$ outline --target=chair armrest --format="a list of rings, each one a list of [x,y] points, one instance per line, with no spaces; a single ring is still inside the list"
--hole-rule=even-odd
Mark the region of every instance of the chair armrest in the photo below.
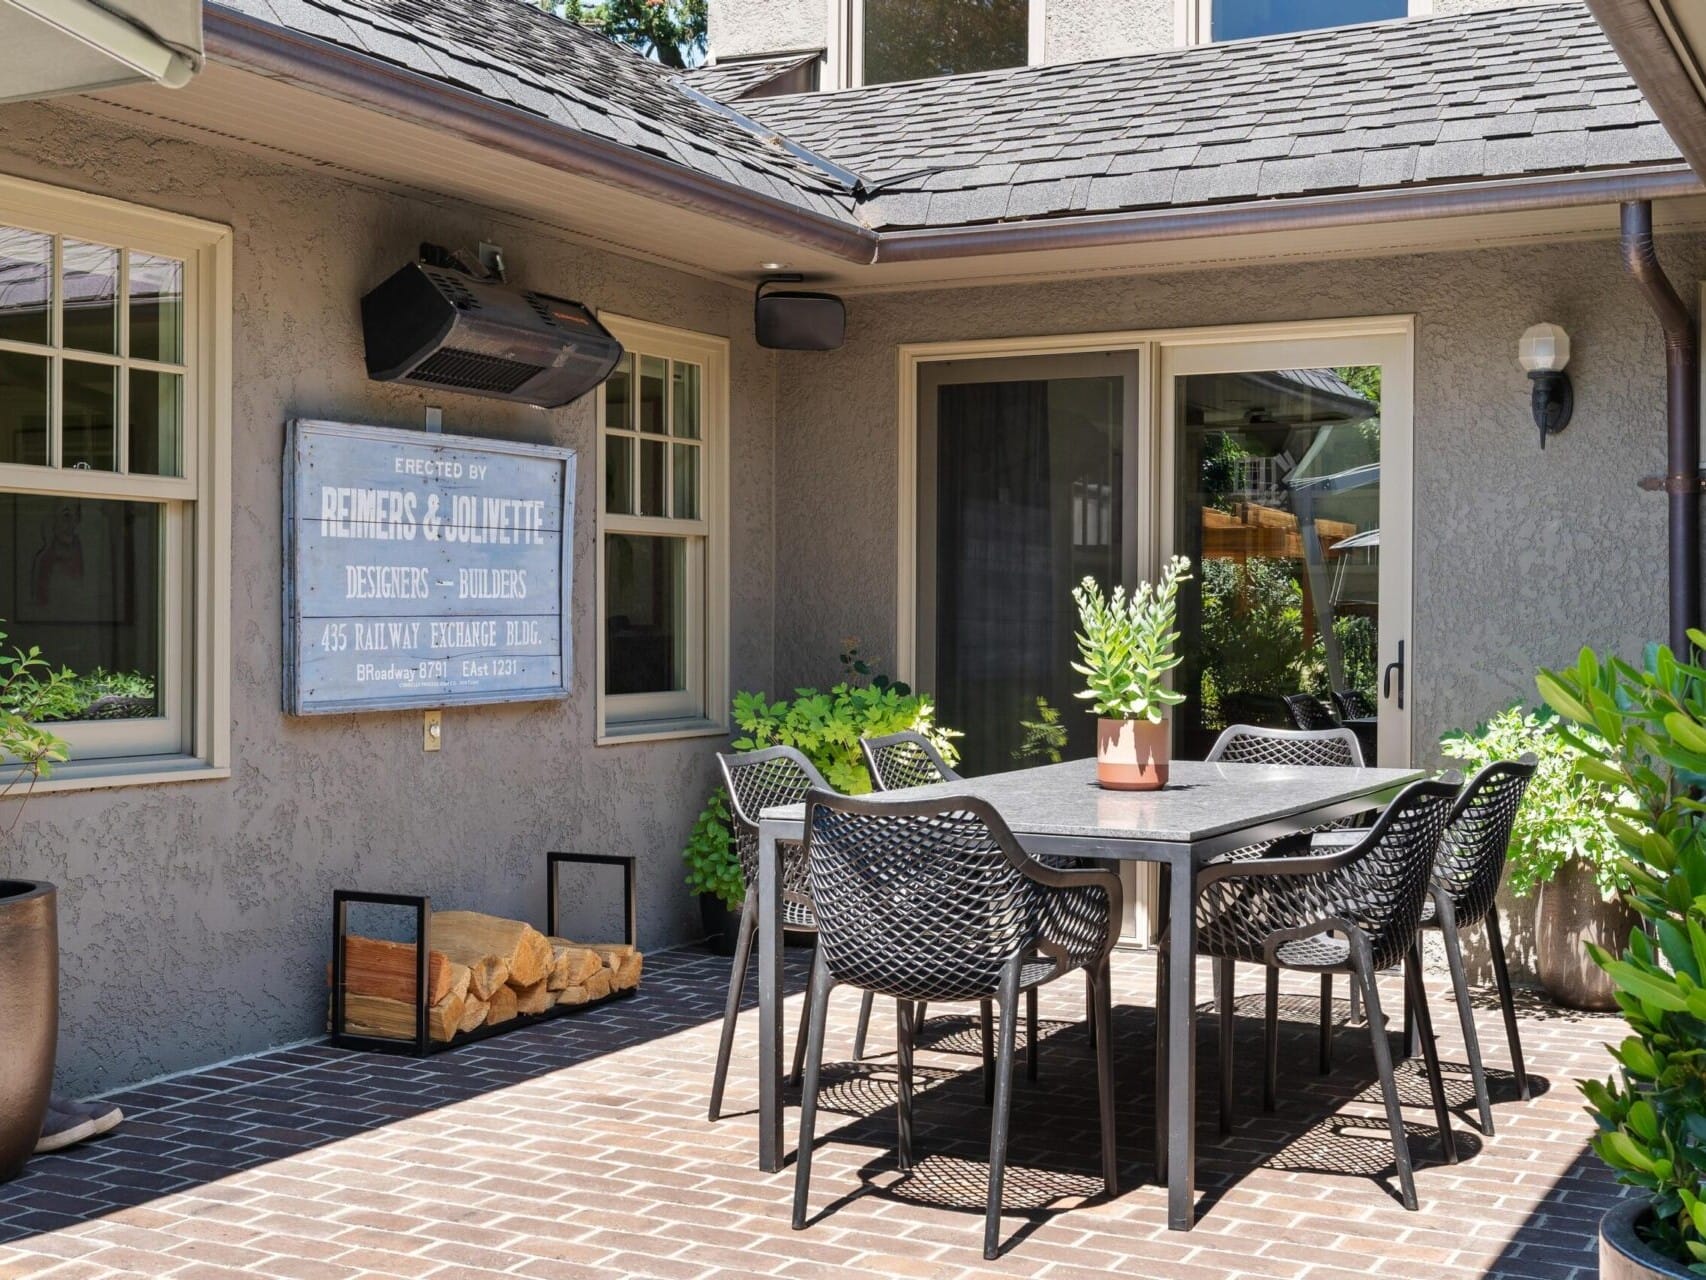
[[[1369,833],[1361,831],[1353,844],[1340,845],[1335,842],[1324,847],[1311,842],[1309,853],[1224,862],[1211,862],[1198,872],[1198,888],[1225,880],[1264,877],[1305,877],[1331,873],[1354,863],[1361,854]]]

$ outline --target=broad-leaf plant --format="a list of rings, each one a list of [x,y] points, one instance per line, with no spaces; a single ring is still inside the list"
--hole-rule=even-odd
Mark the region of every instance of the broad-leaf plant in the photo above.
[[[1081,625],[1076,637],[1082,661],[1072,663],[1072,669],[1085,677],[1087,687],[1074,695],[1092,703],[1092,709],[1101,718],[1115,720],[1143,720],[1160,725],[1168,708],[1184,702],[1184,695],[1166,687],[1165,676],[1181,662],[1176,647],[1179,637],[1176,624],[1179,585],[1190,579],[1191,560],[1181,555],[1170,560],[1158,584],[1144,582],[1128,597],[1122,584],[1106,595],[1093,577],[1086,577],[1072,593]]]
[[[37,780],[49,776],[54,766],[68,759],[68,744],[34,721],[41,719],[44,708],[52,705],[68,673],[54,672],[35,647],[25,649],[8,645],[6,632],[0,631],[0,802],[14,798],[25,799]],[[4,849],[23,809],[21,803],[13,807],[9,820],[0,810],[0,849]]]
[[[1623,1182],[1651,1192],[1652,1213],[1643,1231],[1650,1247],[1706,1276],[1706,801],[1706,669],[1662,646],[1649,646],[1641,666],[1584,650],[1574,668],[1539,673],[1539,690],[1546,703],[1576,727],[1569,731],[1584,754],[1577,767],[1584,781],[1629,794],[1606,819],[1623,852],[1621,871],[1629,886],[1626,898],[1643,920],[1621,957],[1589,944],[1592,959],[1612,977],[1631,1034],[1610,1050],[1618,1065],[1613,1078],[1582,1084],[1598,1128],[1592,1146]],[[1706,653],[1706,633],[1689,632],[1691,650]]]
[[[1579,724],[1564,732],[1567,722],[1549,708],[1530,710],[1519,705],[1507,708],[1472,730],[1454,730],[1441,737],[1440,750],[1468,775],[1495,762],[1533,753],[1539,763],[1513,822],[1505,882],[1519,898],[1551,879],[1565,863],[1578,862],[1590,872],[1606,898],[1625,887],[1621,872],[1625,852],[1607,821],[1611,814],[1636,802],[1630,790],[1579,775],[1577,765],[1584,755],[1577,741],[1592,741],[1602,753],[1605,745],[1592,728]]]
[[[953,740],[961,735],[936,724],[933,699],[875,671],[851,644],[840,657],[846,678],[827,690],[799,688],[792,698],[773,700],[761,692],[738,692],[733,701],[733,718],[740,732],[731,745],[739,752],[783,744],[801,751],[836,791],[855,796],[873,789],[859,745],[860,739],[911,730],[923,733],[951,765],[958,757]],[[732,823],[726,790],[718,787],[696,820],[682,855],[688,866],[687,885],[693,892],[716,894],[731,910],[740,908],[746,888],[733,842]]]

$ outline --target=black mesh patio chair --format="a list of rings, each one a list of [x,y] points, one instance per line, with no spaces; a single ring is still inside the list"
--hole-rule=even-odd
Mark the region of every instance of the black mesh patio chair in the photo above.
[[[1338,728],[1337,720],[1325,704],[1314,695],[1301,692],[1282,696],[1295,729],[1310,731]]]
[[[888,735],[861,739],[861,750],[876,791],[885,792],[960,780],[960,775],[947,764],[934,744],[918,731],[903,731]],[[1037,993],[1035,987],[1026,993],[1026,1067],[1028,1080],[1037,1080],[1039,1029]],[[992,1052],[994,1024],[991,1001],[983,1001],[979,1010],[985,1060]],[[868,1020],[862,1019],[856,1037],[853,1057],[864,1059]],[[915,1034],[922,1029],[928,1008],[922,1004],[912,1011]],[[993,1097],[993,1072],[985,1072],[986,1101]]]
[[[1232,725],[1221,733],[1206,756],[1206,761],[1301,766],[1362,767],[1364,762],[1358,738],[1351,731],[1341,728],[1310,730],[1286,730],[1247,725]],[[1320,1071],[1324,1074],[1330,1069],[1333,1007],[1331,974],[1322,978]],[[1303,852],[1310,842],[1308,832],[1288,839],[1244,847],[1221,857],[1233,860],[1264,856],[1272,852]],[[1217,960],[1213,966],[1217,1004],[1234,983],[1232,962]],[[1277,1010],[1277,971],[1269,971],[1266,1001]],[[1360,1020],[1359,998],[1355,985],[1351,984],[1351,1021]]]
[[[1332,704],[1340,721],[1374,718],[1378,713],[1374,700],[1367,694],[1359,690],[1334,690],[1331,694]]]
[[[709,1106],[709,1119],[718,1120],[751,951],[757,936],[759,871],[758,864],[758,820],[764,809],[803,802],[808,792],[831,790],[819,772],[801,752],[783,745],[737,754],[719,754],[718,759],[730,800],[737,854],[747,887],[741,914]],[[782,880],[782,921],[784,934],[816,934],[817,924],[802,844],[791,842],[779,846]],[[801,1031],[797,1038],[789,1082],[799,1081],[805,1045],[803,1009]],[[862,1004],[857,1035],[863,1041],[872,1006],[869,997]]]
[[[1527,752],[1519,760],[1496,762],[1482,769],[1469,781],[1453,806],[1435,863],[1429,897],[1422,906],[1421,927],[1441,934],[1451,975],[1483,1132],[1492,1136],[1494,1126],[1469,989],[1461,954],[1460,931],[1479,923],[1485,927],[1518,1093],[1524,1101],[1530,1096],[1496,901],[1517,811],[1537,766],[1537,756]]]
[[[1307,766],[1363,767],[1364,760],[1358,740],[1352,731],[1334,726],[1305,730],[1272,729],[1250,725],[1232,725],[1222,732],[1205,757],[1206,761]]]
[[[1198,874],[1198,951],[1218,959],[1264,964],[1275,974],[1282,969],[1329,975],[1345,973],[1362,992],[1393,1145],[1402,1201],[1406,1209],[1417,1209],[1411,1160],[1393,1075],[1393,1056],[1376,983],[1377,972],[1401,963],[1425,1063],[1443,1154],[1453,1164],[1457,1156],[1422,979],[1419,924],[1442,838],[1461,784],[1455,776],[1408,785],[1353,844],[1289,855],[1212,862]],[[1223,1117],[1230,1113],[1232,1080],[1232,1019],[1229,999],[1222,1006],[1220,1029],[1220,1098]],[[1278,1032],[1274,1004],[1269,1005],[1264,1027],[1264,1109],[1275,1108]],[[1159,1017],[1166,1018],[1166,970],[1172,959],[1164,954],[1160,968]]]
[[[924,735],[916,731],[903,731],[885,736],[861,739],[861,750],[876,791],[888,791],[959,780],[961,776],[949,766],[933,743]]]
[[[808,801],[807,861],[820,928],[811,981],[809,1033],[792,1225],[800,1230],[806,1223],[828,996],[835,984],[851,985],[898,1001],[898,1158],[902,1171],[913,1165],[912,1085],[913,1039],[912,1007],[930,1001],[994,1001],[999,1023],[983,1256],[997,1257],[1020,994],[1080,968],[1092,975],[1103,1178],[1107,1196],[1117,1192],[1111,1061],[1109,962],[1123,907],[1119,877],[1109,870],[1049,866],[1026,855],[992,804],[966,795],[919,803],[813,792]]]

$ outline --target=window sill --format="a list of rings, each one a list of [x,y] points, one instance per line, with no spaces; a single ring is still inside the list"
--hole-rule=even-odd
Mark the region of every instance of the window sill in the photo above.
[[[226,779],[232,774],[230,768],[212,766],[202,759],[186,756],[143,757],[74,761],[56,766],[50,778],[39,779],[27,790],[21,785],[11,794],[15,797],[26,795],[184,782]]]
[[[727,736],[730,731],[726,722],[714,722],[701,716],[681,719],[637,721],[605,727],[596,740],[596,745],[603,746],[682,739]]]

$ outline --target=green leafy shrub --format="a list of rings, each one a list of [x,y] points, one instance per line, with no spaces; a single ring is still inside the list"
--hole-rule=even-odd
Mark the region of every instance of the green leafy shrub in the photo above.
[[[727,790],[718,786],[693,824],[682,856],[687,867],[686,883],[692,893],[713,895],[731,910],[739,910],[744,899],[745,883],[735,849]]]
[[[1501,760],[1514,760],[1526,752],[1534,753],[1539,763],[1514,822],[1507,866],[1508,884],[1521,897],[1548,880],[1567,862],[1579,862],[1591,870],[1602,892],[1608,896],[1626,885],[1621,873],[1623,850],[1607,820],[1612,811],[1635,802],[1630,791],[1579,775],[1577,765],[1585,757],[1577,740],[1591,740],[1602,753],[1606,744],[1593,729],[1579,728],[1568,734],[1551,710],[1529,711],[1519,705],[1508,708],[1472,730],[1455,730],[1441,737],[1441,750],[1469,773]]]
[[[1086,677],[1088,687],[1075,695],[1091,702],[1096,715],[1108,719],[1143,719],[1159,725],[1167,708],[1184,702],[1184,695],[1164,687],[1165,674],[1178,665],[1176,620],[1178,587],[1190,578],[1190,560],[1181,556],[1170,560],[1159,584],[1141,583],[1128,599],[1122,585],[1106,596],[1094,578],[1086,577],[1072,593],[1079,612],[1080,630],[1076,637],[1082,661],[1072,663],[1073,670]]]
[[[68,759],[68,746],[64,741],[32,721],[39,719],[40,699],[53,691],[61,678],[41,657],[38,648],[23,649],[6,645],[7,635],[0,631],[0,802],[19,792],[26,796],[37,779],[49,776],[54,766]],[[4,846],[23,810],[20,804],[6,824],[0,826],[0,846]]]
[[[866,686],[844,680],[827,691],[797,689],[794,698],[771,702],[764,693],[738,693],[733,702],[734,721],[744,734],[733,741],[735,750],[752,750],[784,744],[803,752],[835,790],[855,796],[873,789],[859,746],[860,739],[911,730],[926,734],[951,765],[958,756],[952,740],[960,735],[935,725],[933,700],[879,675]]]
[[[864,794],[873,788],[859,746],[860,739],[911,730],[925,734],[951,765],[958,757],[953,740],[961,735],[936,724],[933,700],[873,671],[853,646],[840,656],[847,677],[827,691],[806,688],[796,689],[794,698],[771,701],[765,693],[741,692],[733,700],[733,718],[741,734],[731,744],[739,752],[783,744],[804,753],[832,788],[845,794]],[[719,786],[696,819],[683,854],[688,867],[687,884],[694,893],[714,893],[732,909],[740,906],[746,889],[735,848],[728,796]]]
[[[1590,956],[1616,983],[1617,999],[1632,1034],[1610,1050],[1619,1067],[1614,1078],[1582,1084],[1598,1128],[1592,1147],[1623,1181],[1652,1193],[1652,1214],[1645,1231],[1649,1246],[1706,1276],[1706,938],[1706,804],[1699,798],[1706,779],[1706,669],[1677,658],[1667,647],[1651,646],[1641,667],[1584,650],[1574,668],[1538,674],[1540,695],[1575,728],[1568,730],[1584,757],[1576,767],[1584,780],[1628,796],[1606,819],[1625,856],[1620,870],[1630,886],[1625,898],[1644,920],[1620,958],[1589,943]],[[1689,632],[1692,647],[1706,651],[1706,633]]]

